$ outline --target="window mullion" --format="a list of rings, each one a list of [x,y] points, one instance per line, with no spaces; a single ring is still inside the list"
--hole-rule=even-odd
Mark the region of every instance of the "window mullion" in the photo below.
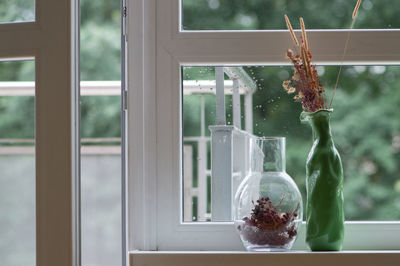
[[[127,213],[128,233],[128,249],[153,250],[157,249],[157,221],[158,217],[157,206],[158,196],[156,192],[157,172],[156,166],[158,158],[157,154],[156,133],[157,128],[156,121],[156,53],[155,42],[156,0],[134,0],[127,2],[128,13],[127,20],[127,67],[128,73],[127,77],[128,105],[128,150],[127,154],[128,160],[128,191],[127,195],[128,207]]]

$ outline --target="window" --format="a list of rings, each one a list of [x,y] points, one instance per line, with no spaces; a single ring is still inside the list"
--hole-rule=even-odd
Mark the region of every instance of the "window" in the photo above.
[[[22,96],[0,96],[10,97],[5,105],[12,109],[13,101],[26,101],[22,110],[11,110],[14,116],[21,116],[21,111],[26,119],[19,122],[20,132],[12,132],[6,124],[5,109],[2,110],[1,138],[7,137],[19,145],[24,145],[23,149],[16,149],[15,143],[8,143],[7,150],[27,151],[27,155],[16,154],[8,157],[8,160],[23,160],[13,165],[9,174],[0,174],[1,188],[9,187],[8,192],[16,192],[7,199],[11,201],[7,206],[18,212],[18,219],[24,226],[11,222],[13,225],[3,223],[16,214],[3,209],[5,203],[2,198],[2,231],[1,239],[5,239],[3,230],[9,228],[6,233],[18,235],[24,234],[29,239],[24,243],[7,243],[7,249],[17,248],[21,257],[1,256],[0,265],[39,265],[43,266],[58,265],[75,265],[79,263],[78,248],[77,199],[76,195],[78,160],[76,116],[78,67],[76,58],[78,9],[75,1],[69,0],[54,1],[44,0],[34,1],[13,1],[13,5],[9,5],[10,9],[3,8],[9,1],[2,1],[0,14],[1,22],[25,21],[18,23],[0,23],[0,61],[20,61],[1,68],[2,82],[9,73],[8,81],[26,80],[29,84],[19,83],[18,87],[10,88],[8,93],[18,93]],[[26,66],[23,73],[16,71],[12,64],[19,64],[28,60],[32,60]],[[4,14],[13,14],[17,16],[4,19]],[[33,219],[29,225],[25,219]],[[2,167],[2,171],[6,171],[8,167]],[[1,146],[4,152],[4,141]],[[13,228],[19,232],[12,232]]]
[[[278,68],[289,64],[284,57],[286,49],[291,46],[290,35],[284,30],[253,30],[257,29],[271,29],[267,27],[236,28],[231,31],[225,31],[215,27],[193,28],[190,23],[198,14],[193,12],[192,16],[181,17],[180,8],[190,2],[177,0],[149,1],[136,0],[128,5],[128,93],[129,171],[129,199],[129,249],[154,250],[243,250],[232,222],[183,222],[191,219],[184,214],[185,207],[183,198],[182,169],[184,163],[184,151],[195,150],[182,144],[184,137],[182,133],[182,111],[185,115],[185,100],[181,88],[185,85],[185,71],[193,71],[188,67],[231,67],[256,68],[273,73]],[[349,48],[345,61],[345,72],[357,75],[362,75],[362,69],[371,75],[382,70],[382,67],[396,71],[400,59],[396,51],[399,44],[400,35],[398,30],[370,30],[352,30]],[[395,249],[400,227],[398,221],[384,222],[347,222],[344,249]],[[326,71],[331,71],[340,62],[348,30],[315,30],[308,33],[315,62]],[[191,2],[195,9],[206,2],[211,9],[219,3],[222,8],[228,1],[210,1]],[[306,250],[301,234],[294,248]],[[189,112],[196,112],[196,105],[190,105]],[[380,240],[369,241],[375,235],[380,235]],[[253,122],[254,133],[258,135],[257,128]],[[399,219],[396,215],[384,219]],[[363,220],[367,218],[360,214],[359,218]],[[364,1],[367,10],[369,1]],[[204,216],[201,220],[206,221],[208,216]],[[275,25],[272,29],[283,28]],[[329,28],[338,28],[336,24]],[[394,113],[393,119],[399,119]],[[303,13],[300,7],[297,12]],[[390,26],[380,24],[386,28]],[[181,26],[183,20],[183,31]]]
[[[0,265],[110,265],[125,264],[123,256],[121,201],[121,84],[121,10],[119,1],[77,1],[16,0],[0,2],[0,115],[0,211]],[[79,76],[82,80],[79,92]],[[77,55],[81,48],[81,56]]]
[[[122,230],[121,147],[121,16],[120,1],[99,0],[101,1],[80,0],[81,15],[80,24],[80,102],[81,184],[81,254],[82,266],[103,266],[114,265],[119,266],[124,265],[122,249],[123,245]]]
[[[333,114],[331,122],[335,143],[341,154],[346,175],[344,189],[346,219],[350,221],[394,221],[400,219],[400,210],[396,187],[398,183],[396,161],[398,160],[397,133],[400,129],[397,122],[399,118],[395,107],[399,101],[398,91],[394,89],[400,80],[399,66],[368,66],[358,65],[356,66],[344,66],[340,82],[340,86],[335,97]],[[291,66],[237,66],[224,68],[225,74],[224,86],[225,92],[226,125],[233,125],[257,136],[286,136],[287,171],[297,183],[305,201],[305,166],[307,155],[312,144],[310,137],[312,133],[308,126],[301,124],[298,115],[302,108],[281,88],[282,80],[288,80],[293,70]],[[211,156],[211,131],[209,127],[217,124],[216,117],[215,72],[218,67],[210,66],[188,67],[182,68],[183,103],[182,112],[183,147],[183,185],[184,189],[183,208],[184,221],[212,221],[211,205],[218,202],[211,201],[212,181]],[[240,155],[243,151],[233,150],[233,194],[238,184],[246,174],[245,161]],[[317,69],[322,81],[327,84],[335,84],[338,66],[326,66],[319,65]],[[234,70],[243,71],[242,81],[247,76],[249,82],[239,82],[238,99],[235,104],[232,75]],[[326,85],[327,94],[332,95],[332,86]],[[240,140],[234,138],[234,150],[236,142]]]

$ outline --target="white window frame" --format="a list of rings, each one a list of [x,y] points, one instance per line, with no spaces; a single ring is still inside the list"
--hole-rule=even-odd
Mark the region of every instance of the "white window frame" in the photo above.
[[[182,223],[182,168],[181,81],[180,66],[188,65],[288,65],[284,57],[287,47],[293,46],[289,33],[283,30],[237,31],[181,31],[179,27],[180,23],[180,0],[132,0],[128,3],[128,19],[127,23],[128,41],[127,61],[128,71],[128,158],[128,250],[167,250],[244,250],[232,223]],[[365,65],[380,64],[399,64],[400,30],[353,30],[344,64],[361,64]],[[399,249],[400,222],[346,222],[344,246],[345,250]],[[312,47],[314,63],[332,65],[340,62],[348,30],[309,30],[308,34]],[[306,250],[303,227],[293,249]]]
[[[79,28],[79,0],[35,0],[35,21],[18,23],[0,23],[0,60],[35,59],[35,119],[36,201],[36,266],[63,266],[80,265],[79,246],[79,199],[78,195],[79,179],[79,139],[77,122],[79,121],[78,111],[78,92],[79,70],[78,66]]]

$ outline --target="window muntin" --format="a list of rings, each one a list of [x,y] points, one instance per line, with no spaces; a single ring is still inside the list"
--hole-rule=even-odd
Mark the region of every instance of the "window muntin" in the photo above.
[[[267,1],[263,0],[250,1],[230,0],[182,0],[182,30],[256,30],[287,29],[282,15],[286,14],[293,19],[294,25],[297,29],[299,25],[297,19],[302,16],[305,20],[307,28],[314,29],[344,29],[349,28],[351,21],[351,16],[356,0],[352,1],[335,0],[331,1],[326,0],[322,1],[307,0],[303,1],[275,0],[271,0]],[[378,1],[364,0],[362,3],[355,27],[365,29],[400,28],[400,20],[396,14],[400,11],[400,7],[393,5],[392,0],[382,0]]]
[[[35,0],[8,0],[0,2],[0,23],[26,22],[35,21]]]
[[[35,75],[35,61],[2,61],[0,65],[0,214],[0,265],[36,265],[36,208],[35,199],[36,195],[35,170]]]

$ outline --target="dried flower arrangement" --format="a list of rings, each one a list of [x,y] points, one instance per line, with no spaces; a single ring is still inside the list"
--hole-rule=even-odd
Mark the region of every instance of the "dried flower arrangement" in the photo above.
[[[328,108],[326,93],[320,81],[319,76],[314,65],[311,61],[312,57],[310,50],[303,18],[300,16],[301,36],[301,44],[297,39],[289,19],[287,15],[285,15],[285,20],[295,47],[296,53],[289,49],[287,50],[286,57],[290,60],[294,67],[294,73],[290,80],[283,81],[283,88],[290,94],[297,92],[294,98],[297,101],[301,101],[303,110],[307,112],[314,112],[318,110],[331,108],[336,89],[338,84],[341,72],[344,58],[346,54],[348,43],[350,36],[350,31],[348,32],[342,57],[340,67],[331,99],[330,103]],[[352,23],[349,29],[352,29],[362,0],[358,0],[354,9],[352,16]]]
[[[243,217],[244,224],[237,226],[243,239],[254,245],[260,245],[283,246],[291,242],[297,234],[296,225],[294,222],[298,216],[297,212],[300,206],[299,203],[296,209],[291,212],[285,212],[281,213],[278,209],[283,199],[278,205],[273,205],[271,201],[268,197],[264,198],[262,197],[258,199],[256,205],[253,201],[254,208],[251,213],[251,217]]]

